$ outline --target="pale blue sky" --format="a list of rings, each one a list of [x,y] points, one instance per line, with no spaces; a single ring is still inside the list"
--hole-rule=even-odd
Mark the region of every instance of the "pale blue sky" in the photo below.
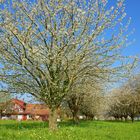
[[[123,53],[127,55],[138,55],[140,58],[140,0],[127,0],[125,1],[126,7],[126,12],[129,18],[129,15],[132,19],[130,27],[130,29],[133,29],[134,27],[135,31],[134,34],[131,35],[131,38],[136,40],[134,41],[136,42],[132,43],[129,47],[127,47]]]

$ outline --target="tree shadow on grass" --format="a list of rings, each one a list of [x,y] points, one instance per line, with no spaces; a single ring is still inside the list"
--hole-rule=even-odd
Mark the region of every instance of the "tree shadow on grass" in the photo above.
[[[6,128],[5,129],[20,130],[22,130],[29,129],[27,130],[36,129],[34,128],[39,129],[44,128],[48,128],[48,122],[43,122],[31,121],[33,122],[28,121],[24,121],[18,122],[19,121],[15,121],[11,123],[9,122],[8,124],[8,122],[1,124],[0,125],[0,129]],[[67,127],[87,127],[91,124],[89,123],[92,122],[92,125],[95,123],[96,126],[97,123],[96,122],[92,121],[94,122],[91,121],[79,121],[79,122],[78,124],[74,124],[72,120],[68,120],[70,121],[63,121],[59,123],[58,122],[58,126],[62,127],[60,128]]]
[[[20,130],[24,130],[29,129],[27,130],[35,129],[48,128],[48,122],[34,121],[24,121],[18,122],[20,121],[15,121],[9,122],[5,121],[5,123],[1,124],[0,125],[0,129],[6,128],[7,129]],[[131,123],[128,121],[129,122],[115,121],[94,121],[82,120],[78,122],[80,123],[76,124],[72,122],[74,121],[70,120],[68,121],[63,121],[59,123],[58,122],[58,126],[62,127],[60,128],[66,127],[64,128],[69,127],[78,127],[82,128],[86,127],[84,128],[91,126],[97,127],[104,126],[104,123],[109,123],[107,122],[114,123]]]
[[[93,125],[91,126],[99,124],[99,121],[96,121],[92,120],[94,121],[88,120],[81,120],[77,123],[74,123],[73,120],[68,120],[70,121],[65,121],[60,123],[59,126],[64,127],[90,127],[88,126]]]
[[[29,130],[37,128],[47,128],[48,126],[48,122],[27,122],[29,121],[21,122],[15,121],[15,123],[9,123],[11,122],[4,124],[0,124],[0,130],[1,128],[4,129],[2,128],[17,130],[22,130],[29,129]]]
[[[104,122],[119,123],[132,123],[132,121],[130,120],[124,121],[126,120],[105,120]],[[135,121],[133,122],[137,122],[139,121]]]

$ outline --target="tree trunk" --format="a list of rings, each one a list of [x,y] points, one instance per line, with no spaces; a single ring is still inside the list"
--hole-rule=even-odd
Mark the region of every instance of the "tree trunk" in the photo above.
[[[49,128],[52,132],[53,131],[57,130],[57,109],[50,109],[49,120]]]
[[[123,117],[125,118],[125,121],[127,121],[127,117]]]
[[[132,123],[134,122],[134,117],[131,117]]]
[[[2,119],[2,110],[0,110],[0,119]]]
[[[78,124],[79,120],[78,121],[77,113],[73,113],[73,120],[74,124]]]

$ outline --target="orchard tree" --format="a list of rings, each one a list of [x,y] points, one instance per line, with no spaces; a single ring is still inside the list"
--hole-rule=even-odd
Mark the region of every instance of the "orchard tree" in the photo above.
[[[89,118],[93,118],[97,113],[99,109],[99,99],[101,96],[103,92],[103,88],[105,87],[105,83],[103,84],[96,78],[94,76],[93,80],[92,77],[88,77],[88,78],[81,77],[78,82],[75,83],[71,89],[69,94],[66,97],[64,101],[67,103],[70,110],[71,111],[74,123],[78,123],[78,115],[81,114],[82,114],[88,117]]]
[[[56,118],[56,111],[63,99],[69,92],[76,81],[78,81],[79,77],[94,77],[103,80],[111,81],[111,79],[116,79],[117,76],[124,77],[133,65],[128,57],[121,56],[121,50],[125,47],[125,43],[128,38],[128,34],[126,33],[129,23],[129,19],[126,25],[122,24],[126,15],[123,0],[118,1],[115,6],[110,7],[107,5],[108,1],[106,0],[42,0],[8,0],[1,3],[0,18],[0,62],[2,67],[0,71],[0,81],[7,83],[7,91],[18,93],[29,93],[31,94],[48,105],[50,109],[49,122],[49,128],[54,131],[57,127]]]
[[[130,100],[129,105],[129,116],[130,116],[133,123],[134,119],[134,118],[138,116],[139,114],[140,116],[140,75],[138,74],[136,75],[135,75],[131,77],[130,78],[124,87],[126,89],[130,89],[130,93],[129,97],[130,95],[129,100],[130,98],[129,102]]]
[[[80,109],[81,113],[86,116],[86,119],[92,119],[93,121],[94,117],[98,117],[100,112],[100,108],[102,96],[102,91],[96,90],[94,91],[91,92],[93,93],[88,92],[84,94],[84,97],[83,102]]]
[[[126,93],[127,91],[123,89],[123,91],[120,87],[120,89],[116,89],[112,91],[112,94],[108,100],[109,100],[108,104],[107,115],[110,117],[114,117],[116,119],[121,119],[125,118],[125,120],[127,120],[128,114],[129,109],[130,99],[129,97],[130,93]]]
[[[81,93],[75,92],[77,93],[73,93],[69,94],[68,99],[67,97],[66,101],[70,110],[72,114],[73,121],[76,125],[78,122],[78,114],[80,110],[80,107],[83,102],[83,93]]]
[[[134,85],[137,85],[135,80],[136,79],[130,79],[127,83],[118,89],[113,91],[111,96],[109,100],[110,100],[109,105],[109,107],[107,113],[110,116],[112,116],[117,119],[122,118],[120,119],[125,118],[126,121],[128,117],[128,115],[131,119],[133,123],[135,117],[137,117],[140,113],[140,97],[139,92],[137,94],[137,91],[139,91]],[[136,83],[134,84],[135,81]]]

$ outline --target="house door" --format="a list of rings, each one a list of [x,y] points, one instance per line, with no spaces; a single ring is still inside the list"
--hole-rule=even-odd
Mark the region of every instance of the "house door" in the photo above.
[[[22,120],[27,120],[27,115],[23,115],[22,118]]]

